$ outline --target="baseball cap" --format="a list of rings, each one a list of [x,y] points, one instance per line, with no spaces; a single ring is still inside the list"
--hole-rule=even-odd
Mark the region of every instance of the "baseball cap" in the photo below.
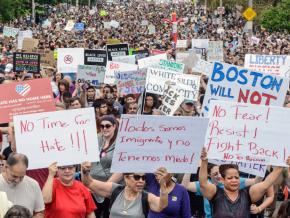
[[[194,101],[190,100],[185,100],[184,99],[183,104],[190,104],[194,105]]]
[[[7,73],[11,72],[13,69],[13,65],[10,63],[6,65],[4,72]]]

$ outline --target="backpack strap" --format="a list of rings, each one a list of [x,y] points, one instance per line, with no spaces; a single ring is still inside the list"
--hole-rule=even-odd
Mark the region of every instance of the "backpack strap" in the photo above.
[[[122,186],[117,186],[114,190],[111,195],[110,200],[109,208],[111,208],[118,195],[124,190],[125,186],[121,185]]]
[[[147,218],[149,211],[149,205],[148,196],[148,192],[143,190],[142,193],[142,200],[141,198],[142,202],[142,207],[143,213],[145,217],[146,218]]]

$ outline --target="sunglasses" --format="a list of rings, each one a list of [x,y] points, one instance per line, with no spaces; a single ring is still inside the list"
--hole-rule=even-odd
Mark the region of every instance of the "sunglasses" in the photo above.
[[[104,128],[108,129],[112,127],[113,126],[109,124],[103,125],[101,123],[100,128],[102,129],[106,129]]]
[[[132,175],[133,179],[136,181],[140,181],[140,179],[143,181],[145,181],[146,177],[145,175],[139,176],[141,175]]]

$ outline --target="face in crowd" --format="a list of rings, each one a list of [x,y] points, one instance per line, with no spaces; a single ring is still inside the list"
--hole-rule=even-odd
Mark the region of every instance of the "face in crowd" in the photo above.
[[[71,184],[74,180],[76,169],[77,168],[73,165],[68,165],[70,166],[66,166],[58,167],[58,169],[57,173],[60,180],[64,185],[71,185]]]
[[[127,114],[137,114],[138,108],[138,104],[134,102],[129,104],[128,103]]]
[[[116,128],[116,124],[114,124],[107,120],[102,120],[104,121],[101,121],[100,125],[101,133],[104,137],[108,138],[112,138],[114,135],[114,133]]]
[[[229,191],[234,192],[238,190],[239,190],[240,184],[240,178],[238,169],[234,168],[235,167],[231,167],[224,170],[220,169],[221,175],[221,180],[224,184],[224,188]]]
[[[145,185],[145,174],[135,174],[131,173],[133,174],[125,174],[124,179],[127,187],[132,191],[136,193],[142,191]]]
[[[11,187],[16,187],[23,179],[26,174],[26,170],[27,168],[23,163],[19,162],[19,163],[12,166],[6,165],[4,171],[5,169],[7,181]]]

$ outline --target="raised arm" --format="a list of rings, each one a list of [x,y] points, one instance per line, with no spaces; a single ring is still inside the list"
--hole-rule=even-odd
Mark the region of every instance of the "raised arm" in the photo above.
[[[204,147],[201,154],[201,165],[199,173],[199,179],[201,191],[204,197],[205,197],[209,200],[211,200],[214,196],[216,193],[217,189],[215,185],[209,182],[208,183],[208,179],[207,166],[208,166],[207,153]]]
[[[184,175],[181,185],[185,187],[188,191],[195,192],[197,192],[196,183],[194,182],[190,182],[190,180],[191,174],[184,174]]]
[[[123,173],[113,173],[112,176],[108,179],[108,183],[109,182],[119,183],[122,179],[123,177]]]
[[[82,181],[84,184],[87,187],[98,195],[104,197],[110,197],[112,192],[112,182],[104,182],[93,179],[90,175],[91,163],[87,162],[86,162],[82,164],[82,173],[81,178],[82,176]]]
[[[53,180],[56,174],[57,170],[57,162],[55,162],[51,164],[48,169],[49,171],[49,173],[46,181],[43,187],[42,192],[44,203],[47,204],[52,202],[53,192]]]
[[[245,186],[248,187],[258,183],[262,181],[264,179],[261,177],[257,176],[254,178],[249,178],[245,180]]]

